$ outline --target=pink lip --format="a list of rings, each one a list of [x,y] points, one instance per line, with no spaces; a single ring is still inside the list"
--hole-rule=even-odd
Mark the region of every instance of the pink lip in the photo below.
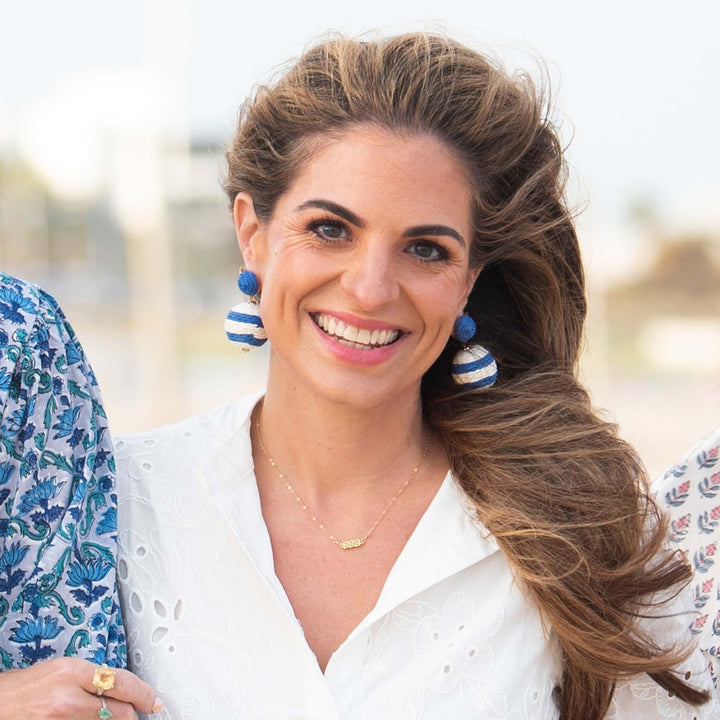
[[[408,335],[403,334],[392,344],[369,349],[357,349],[343,343],[326,333],[310,318],[310,322],[315,329],[321,341],[334,357],[344,363],[363,366],[369,366],[378,365],[386,361],[394,355]],[[349,314],[340,314],[332,313],[332,316],[356,327],[372,330],[377,329],[396,329],[398,327],[375,321],[363,320]]]

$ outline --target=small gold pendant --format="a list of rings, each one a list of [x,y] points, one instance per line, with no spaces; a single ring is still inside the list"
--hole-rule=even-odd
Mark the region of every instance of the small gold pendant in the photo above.
[[[338,546],[342,549],[351,549],[359,547],[363,545],[366,539],[363,538],[357,538],[355,539],[338,542]]]

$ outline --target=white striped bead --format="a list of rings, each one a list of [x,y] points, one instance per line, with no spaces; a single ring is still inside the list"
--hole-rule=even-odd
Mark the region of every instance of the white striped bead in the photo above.
[[[268,339],[259,314],[259,307],[256,303],[244,302],[236,305],[230,310],[225,321],[225,330],[228,337],[231,341],[236,342],[249,348],[260,346]]]
[[[452,374],[453,380],[458,384],[468,388],[481,388],[493,385],[497,377],[497,364],[491,353],[481,345],[473,345],[460,351],[453,357]]]

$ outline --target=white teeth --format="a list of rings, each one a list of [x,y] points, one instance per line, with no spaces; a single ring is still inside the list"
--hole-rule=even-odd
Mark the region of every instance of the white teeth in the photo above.
[[[360,349],[368,349],[389,344],[395,341],[400,334],[399,330],[378,329],[370,330],[353,326],[324,313],[312,316],[316,324],[328,334],[332,335],[345,344]]]
[[[366,345],[356,342],[351,342],[344,339],[339,338],[338,341],[342,344],[349,346],[355,349],[363,350],[367,351],[368,350],[372,350],[373,348],[372,346]]]
[[[359,329],[353,326],[347,325],[343,333],[343,338],[351,342],[355,342],[359,340],[358,339]]]

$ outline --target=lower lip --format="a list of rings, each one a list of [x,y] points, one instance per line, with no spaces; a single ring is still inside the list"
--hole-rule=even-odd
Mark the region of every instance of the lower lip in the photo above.
[[[397,352],[398,347],[407,335],[402,335],[393,343],[364,350],[354,348],[339,341],[334,337],[326,334],[310,317],[310,321],[325,345],[336,358],[349,364],[368,366],[382,364]]]

